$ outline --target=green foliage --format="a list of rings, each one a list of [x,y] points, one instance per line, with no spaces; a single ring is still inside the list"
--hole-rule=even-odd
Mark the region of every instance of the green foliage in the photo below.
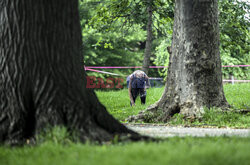
[[[141,29],[140,25],[135,25],[125,31],[122,30],[122,21],[118,20],[114,22],[112,27],[116,29],[115,31],[108,31],[101,27],[101,23],[98,29],[90,23],[98,12],[99,9],[103,7],[103,2],[91,0],[82,2],[81,0],[79,3],[79,8],[81,20],[83,43],[84,62],[86,66],[134,66],[141,65],[143,52],[141,48],[141,41],[145,40],[145,31],[139,30]],[[120,70],[117,69],[113,70],[104,70],[106,71],[116,73],[122,75],[129,75],[132,71],[131,69],[125,70]],[[110,75],[102,74],[97,73],[88,71],[87,73],[91,76],[94,76],[104,78],[110,77]],[[95,22],[98,23],[98,21]]]
[[[171,17],[163,17],[160,12],[159,14],[154,15],[158,22],[155,22],[154,25],[156,27],[160,27],[158,28],[163,29],[158,33],[160,33],[164,30],[164,32],[162,33],[166,34],[162,37],[158,38],[159,42],[157,43],[159,43],[155,48],[155,55],[154,59],[151,60],[155,61],[153,63],[157,66],[168,66],[169,60],[169,54],[167,50],[167,47],[171,47],[172,38],[172,34],[173,28],[172,30],[173,24],[173,16]],[[163,69],[158,69],[160,76],[166,77],[167,75],[167,68]],[[171,3],[166,4],[168,5],[169,14],[174,12],[174,5],[175,4]],[[171,13],[170,11],[171,9]]]
[[[166,47],[171,46],[171,41],[169,40],[163,40],[160,44],[160,45],[156,47],[156,53],[155,51],[156,58],[154,60],[154,64],[157,66],[165,66],[167,67],[169,63],[169,54]],[[165,69],[160,69],[158,70],[160,75],[163,77],[166,77],[167,76],[167,72],[168,68],[163,68]]]
[[[171,1],[154,0],[150,5],[147,0],[113,0],[109,1],[103,1],[95,5],[94,14],[84,14],[89,16],[88,21],[82,21],[85,25],[82,24],[83,29],[83,40],[85,44],[84,51],[86,55],[85,60],[85,65],[97,65],[101,66],[104,65],[109,66],[107,65],[116,66],[114,65],[125,66],[142,65],[143,53],[145,48],[146,36],[147,12],[147,7],[152,5],[153,13],[153,18],[154,40],[159,40],[158,38],[166,35],[169,29],[166,30],[166,23],[171,22],[173,17],[173,2]],[[85,3],[81,2],[80,5],[80,10],[84,10],[85,6],[90,6],[94,0]],[[158,76],[157,70],[150,70],[150,76]],[[153,50],[151,54],[154,54],[154,48],[158,45],[157,41],[153,43]],[[125,73],[127,74],[131,73],[131,69]],[[92,41],[91,44],[87,42]]]
[[[138,42],[144,38],[144,34],[139,31],[135,29],[131,29],[128,33],[126,39],[121,33],[115,32],[107,32],[104,34],[100,33],[95,29],[91,28],[90,26],[86,25],[82,32],[83,38],[83,49],[85,61],[85,65],[89,66],[113,66],[130,65],[138,65],[141,58],[143,52],[140,51]],[[137,39],[135,36],[136,33]]]
[[[249,52],[250,48],[249,43],[249,26],[250,28],[249,15],[250,5],[245,2],[236,0],[232,0],[228,1],[223,0],[219,2],[220,15],[219,19],[220,23],[220,31],[221,29],[220,38],[221,47],[220,49],[221,53],[222,65],[242,65],[250,63],[249,59]],[[223,75],[226,77],[233,75],[238,78],[250,78],[250,73],[249,68],[223,68]]]
[[[187,137],[183,138],[177,137],[173,137],[158,143],[148,142],[127,143],[123,144],[119,143],[115,145],[97,145],[74,143],[67,145],[59,144],[51,142],[35,146],[13,147],[6,147],[0,146],[0,165],[44,165],[49,164],[72,165],[88,164],[89,165],[118,165],[116,164],[125,165],[150,165],[157,164],[161,165],[165,164],[186,165],[216,165],[221,164],[234,165],[238,164],[243,165],[248,165],[250,161],[249,153],[250,144],[249,142],[250,138],[228,137],[209,137],[201,138]]]
[[[229,0],[231,1],[224,0],[220,0],[219,3],[219,14],[220,36],[220,51],[221,55],[222,65],[245,65],[250,64],[249,57],[250,44],[249,43],[249,26],[250,28],[249,15],[250,5],[245,2],[236,0]],[[163,39],[160,45],[156,49],[156,57],[154,61],[156,65],[163,65],[167,66],[168,62],[165,58],[168,58],[168,53],[166,47],[170,45],[171,41],[169,37],[167,39]],[[249,68],[241,68],[237,67],[235,68],[223,68],[223,75],[226,79],[231,75],[239,79],[250,79],[250,72]],[[172,28],[172,24],[165,24],[165,29]],[[167,36],[172,36],[172,31],[168,30]],[[167,74],[167,70],[164,70],[163,73]],[[163,71],[160,71],[161,76]],[[165,47],[161,45],[167,46]]]
[[[83,52],[85,56],[85,65],[96,66],[113,66],[117,65],[122,66],[130,66],[141,65],[143,58],[143,54],[145,46],[146,32],[145,30],[147,13],[146,8],[148,4],[146,0],[109,0],[105,1],[89,0],[84,1],[80,1],[79,9],[80,13],[83,39]],[[230,65],[249,64],[249,30],[248,28],[250,24],[248,20],[250,16],[246,15],[249,10],[249,5],[242,1],[232,0],[228,1],[219,1],[219,19],[221,35],[220,36],[221,45],[220,49],[222,62],[222,65]],[[153,19],[154,39],[151,62],[153,60],[155,65],[168,66],[168,54],[166,47],[171,45],[173,21],[174,5],[173,1],[154,0],[152,5],[153,7]],[[228,78],[231,75],[238,79],[250,79],[250,73],[249,68],[223,68],[223,72],[224,78]],[[110,70],[111,72],[120,73],[124,75],[129,75],[133,70]],[[167,70],[158,69],[161,76],[166,76]],[[101,74],[88,72],[96,76],[104,78],[109,76]],[[155,70],[150,69],[150,76],[160,76],[154,73],[157,70]]]
[[[145,29],[147,22],[147,10],[148,6],[152,7],[154,17],[153,18],[155,26],[156,24],[155,28],[159,31],[161,27],[158,25],[166,25],[164,24],[164,20],[169,19],[173,19],[174,14],[173,13],[173,8],[174,6],[172,1],[170,0],[152,0],[152,3],[147,0],[110,0],[108,1],[103,1],[101,5],[99,5],[96,11],[96,15],[91,18],[90,24],[94,26],[97,29],[103,30],[110,31],[116,30],[115,26],[110,26],[112,25],[116,22],[122,22],[122,26],[125,27],[129,28],[134,26],[135,25],[140,25],[142,26],[142,30],[146,30]],[[164,31],[164,27],[160,30]]]

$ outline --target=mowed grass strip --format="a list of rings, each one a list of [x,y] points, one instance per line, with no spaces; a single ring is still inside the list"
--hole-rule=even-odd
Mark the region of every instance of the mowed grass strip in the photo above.
[[[114,145],[94,145],[77,143],[77,144],[72,143],[65,145],[60,144],[50,141],[48,141],[37,146],[29,147],[31,146],[17,147],[0,147],[0,164],[3,165],[70,165],[169,165],[199,165],[210,165],[219,164],[234,165],[238,164],[243,165],[249,165],[250,159],[250,153],[249,149],[250,147],[249,138],[235,138],[237,137],[229,138],[225,137],[209,138],[210,137],[202,138],[195,138],[189,137],[183,138],[173,137],[175,138],[170,138],[162,142],[154,143],[151,142],[147,143],[143,142],[131,143],[121,143]]]
[[[107,110],[116,118],[119,120],[124,120],[128,117],[132,115],[139,114],[137,113],[144,109],[148,106],[156,102],[160,97],[164,88],[151,88],[147,90],[146,104],[145,105],[141,105],[140,98],[139,96],[136,100],[136,106],[132,107],[130,105],[130,101],[127,89],[124,89],[116,91],[111,91],[113,90],[107,91],[96,91],[96,93],[98,97],[102,104],[106,106]]]
[[[98,97],[101,102],[105,105],[108,110],[114,117],[123,122],[127,122],[124,120],[129,116],[138,114],[142,110],[146,109],[150,105],[154,103],[159,100],[165,88],[151,88],[147,90],[147,98],[146,105],[141,105],[139,96],[137,99],[135,107],[131,107],[129,101],[128,90],[126,89],[121,90],[117,91],[96,91]],[[217,109],[213,109],[207,110],[202,120],[196,120],[191,122],[185,120],[180,116],[175,116],[172,121],[169,122],[169,124],[174,125],[197,125],[195,126],[204,125],[208,125],[222,127],[250,128],[250,114],[226,113],[220,113]],[[240,84],[224,84],[224,90],[226,98],[231,105],[236,109],[250,109],[250,83],[244,83]]]
[[[227,101],[234,107],[238,109],[250,109],[250,83],[243,83],[241,84],[233,84],[235,85],[230,84],[224,85],[224,90]]]

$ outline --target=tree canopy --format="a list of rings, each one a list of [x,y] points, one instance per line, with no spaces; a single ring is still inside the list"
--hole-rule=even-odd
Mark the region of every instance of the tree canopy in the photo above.
[[[95,66],[114,65],[125,66],[142,66],[146,37],[146,0],[107,0],[103,1],[91,0],[86,0],[84,1],[80,1],[80,8],[82,31],[84,43],[85,46],[83,48],[86,55],[85,59],[86,65]],[[219,5],[220,44],[221,42],[220,50],[223,65],[228,65],[249,64],[249,23],[247,15],[249,12],[249,6],[246,2],[235,0],[226,1],[222,0]],[[174,2],[170,0],[154,0],[153,28],[154,40],[153,39],[152,49],[151,64],[153,65],[168,66],[168,57],[167,46],[170,46],[172,41],[173,15],[173,8]],[[228,77],[233,74],[236,78],[246,79],[250,76],[247,68],[223,68],[223,76]],[[149,74],[151,76],[162,76],[167,74],[166,69],[150,69]],[[127,75],[133,70],[113,70],[112,71]],[[107,76],[94,73],[95,75],[102,76]]]

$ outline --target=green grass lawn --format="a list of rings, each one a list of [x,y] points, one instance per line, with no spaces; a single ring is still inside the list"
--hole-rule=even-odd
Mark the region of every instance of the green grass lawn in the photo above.
[[[225,137],[209,138],[210,137],[202,138],[194,138],[190,137],[182,138],[174,137],[176,138],[169,138],[163,142],[153,143],[140,142],[134,143],[121,143],[113,145],[95,145],[75,143],[69,143],[65,145],[51,141],[47,141],[37,146],[12,147],[0,147],[0,164],[3,165],[200,165],[249,165],[250,159],[250,138],[235,138],[237,137],[229,138]]]
[[[237,137],[207,137],[203,138],[187,137],[176,137],[168,138],[160,142],[138,142],[134,143],[130,142],[113,144],[109,143],[101,145],[74,143],[69,139],[65,129],[54,129],[51,133],[39,137],[37,141],[37,145],[27,145],[20,147],[0,146],[0,165],[221,165],[249,165],[250,161],[250,137],[245,138]],[[130,108],[127,90],[104,92],[97,91],[98,97],[113,115],[120,120],[123,120],[130,115],[137,114],[140,110],[145,109],[148,105],[153,103],[159,99],[163,91],[163,88],[148,89],[147,105],[140,105],[139,101],[136,102],[136,107]],[[249,115],[243,115],[231,113],[229,114],[222,114],[214,110],[205,113],[204,120],[193,124],[211,124],[231,126],[238,126],[249,127]],[[239,84],[235,85],[225,85],[225,92],[229,103],[237,108],[249,108],[250,92],[250,84]],[[185,123],[181,117],[177,115],[171,124],[191,124],[189,123]]]
[[[121,90],[117,91],[98,91],[96,92],[99,99],[107,108],[108,110],[114,117],[123,122],[127,122],[124,120],[129,116],[138,114],[140,111],[145,109],[150,105],[158,101],[162,94],[165,88],[152,88],[147,90],[147,100],[146,105],[141,105],[139,96],[137,99],[135,107],[131,107],[129,103],[128,90],[126,89]],[[202,126],[206,125],[222,127],[250,128],[250,114],[226,113],[222,113],[215,109],[211,109],[210,111],[206,111],[203,119],[198,121],[199,120],[191,121],[193,122],[183,120],[183,118],[177,115],[167,124],[178,125],[191,125],[198,126],[202,125]],[[224,90],[226,98],[231,105],[236,109],[250,109],[250,83],[244,83],[242,84],[237,84],[233,85],[229,84],[224,85]]]
[[[126,118],[131,115],[137,114],[140,111],[144,109],[148,106],[158,101],[164,89],[165,88],[153,88],[147,90],[147,98],[146,105],[141,105],[139,96],[136,101],[136,106],[132,107],[130,105],[130,100],[128,94],[128,90],[126,89],[121,90],[117,91],[104,91],[106,92],[98,91],[96,93],[97,95],[102,104],[104,104],[110,113],[115,117],[120,120],[124,120]]]

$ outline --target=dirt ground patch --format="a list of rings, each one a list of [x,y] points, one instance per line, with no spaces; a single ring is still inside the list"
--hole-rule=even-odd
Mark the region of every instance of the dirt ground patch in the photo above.
[[[155,137],[172,137],[177,136],[181,137],[188,136],[200,137],[211,136],[233,136],[246,137],[250,136],[250,129],[242,129],[222,128],[211,128],[191,127],[171,126],[170,126],[158,124],[125,124],[127,127],[141,134],[150,136]]]

